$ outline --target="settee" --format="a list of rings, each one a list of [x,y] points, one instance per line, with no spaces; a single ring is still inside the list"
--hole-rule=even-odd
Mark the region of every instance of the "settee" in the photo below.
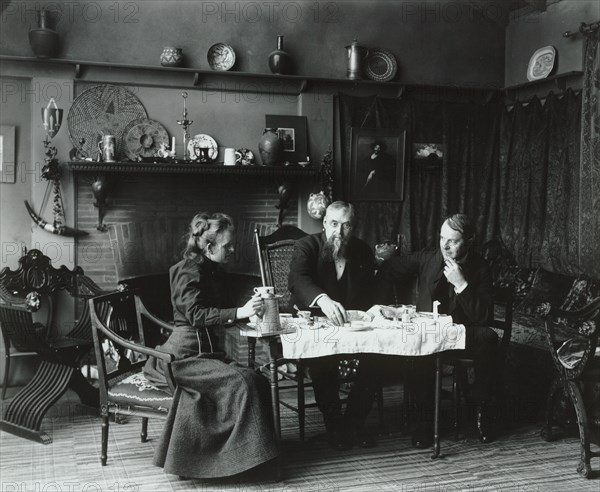
[[[600,296],[600,280],[585,275],[571,276],[547,271],[541,268],[527,268],[519,266],[505,244],[498,238],[483,244],[482,253],[489,263],[492,271],[495,286],[510,289],[513,294],[513,322],[511,342],[507,354],[504,368],[505,374],[505,401],[503,407],[509,420],[521,421],[528,420],[535,422],[542,420],[546,407],[546,398],[552,382],[558,375],[550,353],[551,347],[548,340],[543,318],[542,305],[546,304],[567,311],[573,311],[582,308]],[[555,326],[557,339],[567,341],[573,334],[568,328],[566,319]],[[600,403],[600,383],[593,391],[593,399]]]

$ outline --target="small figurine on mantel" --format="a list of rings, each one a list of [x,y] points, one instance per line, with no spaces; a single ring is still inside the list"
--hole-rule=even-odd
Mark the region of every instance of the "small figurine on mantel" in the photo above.
[[[83,149],[86,141],[83,137],[78,140],[79,147],[76,146],[71,149],[69,153],[69,159],[72,161],[78,161],[91,160],[85,151]]]
[[[168,159],[175,159],[176,155],[176,151],[172,148],[171,150],[168,150],[167,144],[163,143],[160,143],[160,147],[156,152],[157,156],[161,158]]]

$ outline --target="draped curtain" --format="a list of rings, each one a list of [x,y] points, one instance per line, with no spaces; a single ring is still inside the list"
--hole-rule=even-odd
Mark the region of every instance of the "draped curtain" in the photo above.
[[[583,77],[581,126],[580,199],[581,210],[579,224],[579,265],[582,271],[590,272],[596,278],[600,278],[600,97],[600,29],[586,34],[586,41],[584,49],[584,72]]]
[[[527,103],[518,104],[503,114],[500,157],[501,179],[500,221],[502,238],[512,251],[518,264],[524,267],[540,267],[550,271],[571,274],[578,274],[578,237],[580,214],[579,206],[580,194],[579,172],[581,113],[581,95],[568,90],[561,98],[551,93],[543,104],[537,97]]]
[[[439,229],[444,216],[453,213],[467,213],[477,220],[483,241],[499,233],[498,210],[500,175],[498,164],[498,144],[501,107],[498,103],[481,104],[423,100],[407,97],[400,99],[374,97],[354,97],[341,94],[339,98],[339,134],[342,156],[341,180],[347,190],[351,148],[351,128],[395,128],[400,132],[406,130],[405,181],[404,200],[400,202],[374,202],[354,200],[358,218],[356,234],[373,246],[384,240],[400,241],[403,250],[408,251],[437,246]],[[444,157],[439,165],[424,164],[411,156],[413,143],[435,143],[444,145]]]

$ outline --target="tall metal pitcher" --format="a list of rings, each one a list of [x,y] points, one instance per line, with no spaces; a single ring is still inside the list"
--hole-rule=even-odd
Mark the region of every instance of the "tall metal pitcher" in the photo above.
[[[345,47],[347,51],[348,61],[347,78],[353,80],[362,79],[363,62],[368,54],[368,49],[358,44],[356,38],[350,45]]]

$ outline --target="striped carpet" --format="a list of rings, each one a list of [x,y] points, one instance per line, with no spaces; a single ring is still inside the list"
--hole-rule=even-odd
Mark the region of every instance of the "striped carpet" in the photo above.
[[[68,392],[43,421],[42,428],[53,437],[54,443],[44,446],[0,432],[0,491],[11,491],[88,491],[136,492],[141,491],[182,491],[187,490],[252,492],[257,491],[424,491],[486,490],[531,491],[600,490],[599,460],[591,464],[596,472],[592,480],[581,479],[575,472],[579,457],[579,442],[574,436],[550,444],[539,439],[539,424],[530,424],[512,429],[493,444],[483,445],[468,431],[466,439],[455,442],[446,437],[442,441],[443,459],[430,460],[431,450],[416,450],[411,447],[409,436],[401,432],[394,416],[400,405],[397,390],[386,388],[386,422],[388,430],[380,434],[378,447],[369,450],[355,449],[344,452],[333,452],[325,444],[319,412],[310,408],[307,417],[306,442],[298,441],[296,414],[284,409],[282,415],[285,464],[283,481],[273,481],[272,466],[267,466],[240,476],[218,480],[187,480],[165,473],[151,464],[156,439],[161,430],[161,421],[151,420],[149,426],[149,442],[141,443],[139,437],[141,427],[139,419],[133,418],[124,424],[111,423],[107,467],[100,466],[100,420],[93,411],[79,405],[76,396]],[[377,421],[373,418],[373,428],[376,433]]]

